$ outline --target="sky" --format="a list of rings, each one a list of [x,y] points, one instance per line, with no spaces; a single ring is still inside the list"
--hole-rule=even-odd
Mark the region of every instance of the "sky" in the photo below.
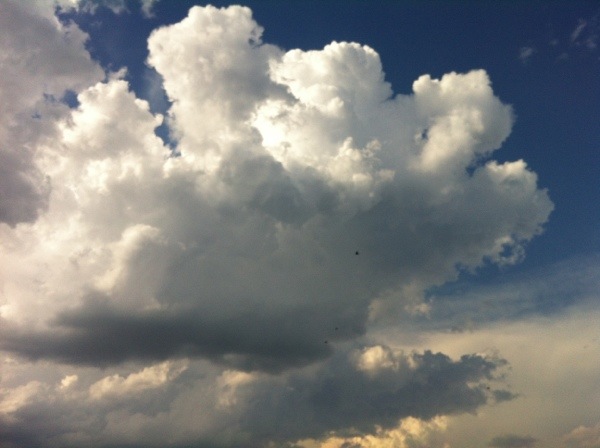
[[[531,448],[600,448],[600,186],[600,6],[599,2],[285,1],[216,2],[152,0],[0,0],[0,447],[42,447]]]

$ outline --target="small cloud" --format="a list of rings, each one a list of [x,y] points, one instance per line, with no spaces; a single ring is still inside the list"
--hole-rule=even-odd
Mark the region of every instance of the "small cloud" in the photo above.
[[[571,34],[570,39],[571,42],[574,43],[578,40],[583,31],[586,27],[587,26],[587,22],[583,19],[579,19],[579,22],[577,26]]]
[[[556,62],[562,62],[572,59],[577,51],[581,55],[597,52],[600,41],[600,9],[594,15],[582,17],[578,17],[577,21],[566,24],[566,29],[562,29],[558,33],[553,26],[557,24],[548,23],[548,32],[545,37],[538,35],[537,37],[533,36],[526,45],[521,46],[518,51],[518,57],[523,64],[527,64],[530,59],[534,54],[542,60],[549,56]]]
[[[162,363],[145,368],[141,371],[133,373],[124,378],[117,374],[103,378],[92,385],[89,390],[90,396],[94,399],[100,399],[109,396],[121,396],[136,393],[144,390],[157,388],[174,379],[187,369],[187,361],[176,362],[167,361]]]
[[[524,437],[510,434],[510,435],[499,436],[494,438],[489,442],[488,446],[498,448],[528,448],[533,447],[537,440],[535,438],[528,436]]]
[[[536,52],[535,48],[531,46],[525,46],[520,48],[519,53],[519,59],[524,63],[526,63],[529,58]]]
[[[157,0],[141,0],[141,9],[142,13],[146,18],[150,18],[154,17],[153,6],[159,1]]]
[[[65,376],[62,380],[59,388],[62,390],[65,390],[69,388],[78,381],[78,375],[73,374],[75,375],[69,375]]]
[[[600,12],[588,20],[580,18],[577,25],[570,35],[570,44],[591,52],[596,50],[598,46],[598,42],[600,34]]]
[[[562,439],[569,448],[585,448],[587,447],[592,448],[600,446],[600,421],[593,427],[580,426],[574,429]]]

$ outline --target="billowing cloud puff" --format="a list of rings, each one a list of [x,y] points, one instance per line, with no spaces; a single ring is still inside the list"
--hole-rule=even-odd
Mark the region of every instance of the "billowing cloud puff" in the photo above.
[[[52,181],[36,164],[37,149],[47,140],[56,138],[54,122],[67,113],[68,108],[58,101],[69,91],[77,91],[94,83],[103,77],[103,72],[90,58],[83,45],[87,37],[76,25],[60,23],[51,13],[51,4],[7,1],[0,4],[0,27],[3,31],[0,37],[1,58],[0,69],[2,76],[0,83],[0,101],[2,105],[0,112],[0,222],[13,226],[21,222],[34,222],[39,213],[47,208]]]
[[[322,443],[326,446],[340,446],[345,438],[334,434],[354,434],[354,444],[362,439],[366,446],[375,446],[376,441],[403,442],[422,440],[435,431],[443,431],[444,420],[440,415],[473,412],[495,392],[489,386],[501,373],[506,361],[471,354],[455,361],[442,354],[428,351],[407,353],[380,346],[367,346],[339,352],[323,363],[277,376],[233,370],[218,371],[204,368],[204,381],[192,381],[200,366],[185,362],[166,362],[134,370],[128,374],[113,373],[99,378],[84,371],[79,375],[70,374],[50,382],[33,381],[12,390],[5,391],[0,404],[0,420],[6,427],[6,440],[16,440],[30,422],[53,422],[52,434],[75,445],[87,445],[94,440],[120,440],[120,444],[131,440],[146,446],[182,445],[191,440],[201,440],[209,446],[267,446],[270,441],[283,446],[286,441],[296,440],[302,445]],[[29,434],[31,445],[51,445],[47,430]],[[390,363],[370,363],[366,370],[363,362],[376,352],[384,353]],[[118,421],[123,414],[136,421]],[[166,432],[157,431],[156,427],[171,428]],[[52,417],[59,409],[62,419]],[[52,401],[53,407],[43,406]]]
[[[5,268],[0,316],[0,349],[31,360],[48,360],[73,366],[116,367],[142,362],[149,368],[86,380],[76,371],[56,380],[68,392],[87,390],[98,403],[114,395],[155,391],[192,373],[173,363],[176,358],[207,359],[232,372],[215,381],[224,392],[208,404],[224,411],[237,402],[233,427],[264,441],[273,438],[272,421],[282,421],[281,437],[298,440],[352,427],[365,431],[396,426],[399,419],[410,416],[429,419],[441,414],[473,411],[490,397],[478,384],[502,363],[471,354],[455,362],[443,354],[400,355],[382,347],[349,350],[388,304],[419,308],[424,290],[456,278],[461,268],[473,269],[485,263],[515,263],[523,256],[523,245],[541,232],[553,206],[524,161],[500,163],[489,158],[509,135],[513,119],[511,109],[494,96],[487,74],[480,70],[433,79],[426,74],[414,82],[412,95],[393,95],[375,50],[355,43],[335,42],[318,51],[284,50],[261,42],[262,31],[245,7],[193,7],[182,22],[156,30],[149,38],[149,64],[160,74],[171,105],[167,118],[173,150],[153,133],[163,120],[116,75],[97,83],[97,69],[82,48],[84,36],[72,27],[73,42],[49,50],[73,61],[69,75],[44,71],[28,80],[35,88],[11,91],[6,115],[30,114],[41,103],[55,113],[37,118],[48,130],[30,137],[22,129],[3,131],[0,146],[20,161],[19,176],[0,186],[3,207],[0,261]],[[22,29],[12,24],[2,38],[12,54],[34,45],[17,38]],[[58,98],[67,90],[78,91],[76,108],[43,99],[46,93]],[[8,401],[8,410],[27,402],[33,382]],[[25,15],[26,8],[8,2],[4,7]],[[109,425],[118,433],[119,418],[114,414]],[[51,33],[65,32],[65,26],[55,22]],[[140,431],[149,424],[140,416]],[[263,413],[277,409],[271,420]],[[48,91],[44,79],[55,80]],[[291,416],[289,402],[297,405]]]

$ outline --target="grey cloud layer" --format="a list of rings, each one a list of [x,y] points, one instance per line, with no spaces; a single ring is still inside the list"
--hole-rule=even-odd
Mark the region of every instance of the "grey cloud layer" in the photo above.
[[[219,362],[247,370],[259,369],[273,371],[325,358],[331,351],[323,339],[330,337],[332,341],[341,338],[331,329],[328,333],[321,330],[329,323],[299,310],[292,316],[274,316],[264,317],[264,313],[258,311],[228,318],[226,323],[207,318],[197,311],[177,312],[154,311],[137,314],[118,312],[103,305],[91,303],[81,309],[59,315],[52,330],[37,333],[13,331],[8,324],[3,332],[3,348],[34,360],[46,358],[66,363],[104,366],[123,362],[130,359],[151,361],[176,357],[206,357]]]

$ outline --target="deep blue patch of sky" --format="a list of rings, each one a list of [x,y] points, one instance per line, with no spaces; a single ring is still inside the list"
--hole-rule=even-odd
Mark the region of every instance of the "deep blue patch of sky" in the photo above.
[[[332,41],[353,41],[371,46],[380,54],[387,81],[391,83],[395,93],[410,94],[413,80],[426,72],[437,78],[450,71],[463,72],[482,67],[489,73],[495,92],[503,102],[513,105],[517,119],[511,136],[493,157],[500,161],[524,159],[539,176],[540,185],[548,189],[556,208],[542,236],[535,239],[528,245],[526,258],[519,269],[526,269],[579,255],[592,254],[600,251],[600,51],[592,45],[595,32],[596,42],[600,47],[598,20],[600,5],[597,1],[551,2],[409,1],[270,1],[244,1],[253,11],[255,20],[265,28],[264,41],[284,48],[319,49]],[[142,16],[137,2],[129,1],[129,13],[117,15],[105,8],[99,8],[96,14],[63,14],[63,20],[73,20],[90,35],[89,50],[102,66],[113,71],[125,66],[129,69],[126,78],[137,95],[150,101],[153,111],[164,113],[168,107],[166,99],[152,93],[149,85],[152,74],[145,63],[147,52],[146,40],[153,29],[182,20],[192,5],[208,3],[188,0],[164,1],[155,4],[153,18]],[[480,282],[498,275],[498,268],[484,268],[477,273]],[[587,29],[576,40],[573,33],[582,19],[587,21]],[[236,2],[214,1],[213,6],[227,6]],[[169,140],[165,126],[158,130],[160,136]]]

